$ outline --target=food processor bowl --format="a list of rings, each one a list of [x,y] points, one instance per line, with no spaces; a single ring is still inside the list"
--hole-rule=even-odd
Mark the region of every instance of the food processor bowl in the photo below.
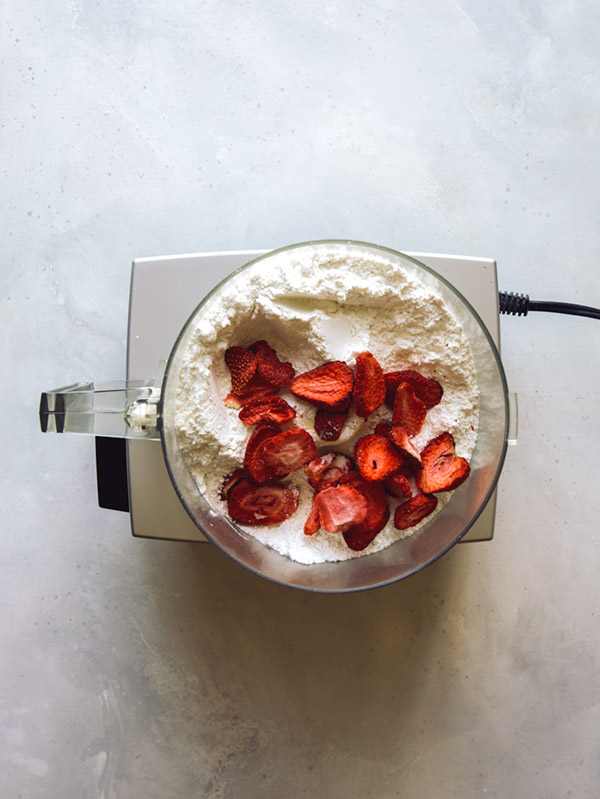
[[[249,262],[222,281],[202,300],[181,331],[168,360],[159,401],[159,427],[167,469],[176,492],[190,517],[207,538],[234,561],[258,575],[283,585],[311,591],[336,593],[358,591],[382,586],[407,577],[419,571],[443,555],[463,537],[478,518],[493,494],[505,459],[509,427],[509,398],[506,380],[499,353],[487,329],[475,310],[456,288],[433,270],[409,256],[382,246],[357,241],[324,240],[301,243],[269,252]],[[284,252],[299,259],[310,256],[316,249],[341,246],[353,255],[364,258],[383,257],[400,266],[412,277],[440,296],[463,329],[470,346],[476,370],[480,394],[479,424],[476,444],[470,458],[471,476],[453,493],[448,503],[426,523],[409,536],[378,552],[347,560],[306,565],[293,561],[261,543],[212,507],[200,492],[178,445],[175,422],[177,382],[184,354],[194,333],[195,326],[210,303],[231,287],[232,281],[269,269],[269,262]]]

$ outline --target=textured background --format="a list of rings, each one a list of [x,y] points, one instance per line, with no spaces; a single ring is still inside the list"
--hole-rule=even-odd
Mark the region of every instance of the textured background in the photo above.
[[[520,395],[520,433],[501,478],[495,541],[461,546],[423,573],[392,587],[353,596],[313,596],[265,583],[231,563],[209,546],[133,540],[126,515],[97,508],[92,439],[43,437],[36,422],[39,391],[83,379],[124,377],[130,263],[134,257],[200,251],[274,247],[317,237],[352,237],[407,250],[488,256],[498,260],[501,288],[599,306],[600,11],[593,0],[512,0],[490,7],[476,0],[407,2],[253,2],[5,0],[0,11],[2,216],[1,301],[2,406],[1,587],[0,794],[25,799],[86,796],[101,799],[246,799],[250,797],[519,797],[535,799],[598,797],[600,744],[598,493],[600,327],[597,321],[545,315],[502,319],[503,355],[510,387]]]

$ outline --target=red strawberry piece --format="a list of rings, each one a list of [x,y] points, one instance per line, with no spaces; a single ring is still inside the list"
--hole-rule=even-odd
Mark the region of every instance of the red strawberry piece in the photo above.
[[[413,389],[416,395],[424,404],[427,409],[433,407],[439,403],[443,394],[443,389],[440,383],[433,379],[424,377],[419,371],[409,369],[385,374],[384,377],[386,388],[386,403],[392,407],[397,386],[403,382],[407,382]]]
[[[260,455],[265,467],[272,475],[283,476],[291,473],[307,465],[316,455],[316,445],[311,435],[306,430],[295,428],[281,432],[270,438],[261,446]]]
[[[406,502],[397,506],[394,516],[394,526],[400,530],[406,530],[415,525],[434,511],[438,501],[436,497],[423,494],[416,494]]]
[[[254,430],[247,443],[244,458],[244,466],[254,481],[258,483],[262,483],[272,478],[272,474],[265,464],[262,454],[262,448],[267,441],[280,433],[279,428],[268,425],[260,425]]]
[[[358,473],[355,472],[343,478],[344,483],[350,485],[362,494],[367,503],[367,512],[363,521],[354,525],[343,533],[344,540],[349,548],[355,551],[360,551],[366,548],[385,526],[389,519],[390,513],[386,491],[382,483],[376,482],[368,482],[362,479]]]
[[[221,490],[221,499],[226,500],[231,489],[246,476],[244,469],[238,468],[224,478]]]
[[[404,499],[410,498],[412,495],[412,488],[403,469],[391,475],[384,480],[384,485],[393,496]]]
[[[338,483],[342,477],[350,473],[353,468],[353,464],[350,458],[344,454],[332,451],[322,455],[318,456],[311,460],[309,464],[305,467],[305,471],[309,484],[315,489],[320,489],[325,483],[329,486]]]
[[[327,488],[315,495],[314,501],[318,505],[320,524],[329,533],[344,532],[352,526],[364,520],[367,512],[367,502],[364,496],[360,492],[350,485],[341,485]]]
[[[274,395],[264,395],[251,400],[241,409],[238,415],[241,421],[247,425],[252,425],[260,422],[269,423],[282,424],[291,420],[296,416],[296,412],[293,407],[288,404],[286,400],[281,397]]]
[[[336,441],[339,437],[348,415],[348,408],[344,411],[328,411],[318,407],[316,412],[314,425],[315,431],[321,440],[326,441]]]
[[[471,471],[467,459],[455,455],[455,444],[453,436],[448,432],[443,432],[428,443],[421,452],[422,468],[417,472],[415,477],[418,488],[424,493],[428,494],[455,489],[465,481]]]
[[[343,477],[355,470],[352,460],[344,454],[340,453],[328,453],[334,456],[329,466],[322,472],[319,488],[329,487],[333,485],[339,484]]]
[[[392,442],[405,458],[412,466],[421,466],[421,455],[410,439],[407,432],[404,427],[397,425],[391,428],[390,435]]]
[[[228,394],[224,401],[226,406],[238,409],[245,406],[249,402],[259,397],[275,393],[275,387],[266,381],[260,375],[255,374],[246,385],[242,392],[238,394],[232,393]]]
[[[312,535],[320,529],[321,525],[319,507],[318,503],[316,501],[316,494],[312,503],[311,511],[304,525],[304,535]]]
[[[338,481],[338,484],[349,485],[356,487],[358,483],[365,482],[358,469],[354,468],[353,462],[351,460],[352,466],[349,471],[345,474],[341,475]],[[373,483],[374,486],[379,483]]]
[[[357,415],[362,418],[366,418],[384,403],[386,392],[385,382],[382,369],[375,357],[367,351],[356,355],[356,372],[353,396],[355,410]]]
[[[343,411],[350,405],[354,381],[354,374],[348,365],[341,361],[332,361],[324,364],[295,377],[290,384],[290,390],[295,395],[319,408],[332,411]]]
[[[387,438],[391,440],[391,435],[392,425],[388,422],[380,421],[382,422],[377,423],[374,429],[374,432]]]
[[[295,370],[290,362],[281,362],[275,354],[271,354],[269,351],[263,350],[257,354],[257,360],[258,362],[257,369],[260,375],[275,386],[279,388],[291,382],[295,375]]]
[[[275,354],[275,350],[270,346],[266,340],[258,340],[249,345],[249,349],[256,354],[261,350],[269,350]]]
[[[436,380],[431,378],[427,378],[415,370],[405,370],[400,372],[402,380],[409,383],[417,396],[423,402],[427,409],[431,408],[438,404],[441,400],[443,395],[443,389],[440,383]]]
[[[427,410],[422,401],[417,397],[409,384],[404,381],[397,386],[394,402],[392,422],[393,426],[400,426],[404,428],[409,436],[416,436],[420,431],[426,416]]]
[[[229,492],[228,501],[228,508],[229,514],[233,520],[244,524],[266,526],[280,523],[291,516],[297,508],[299,503],[299,494],[297,490],[286,486],[278,482],[273,482],[261,485],[257,485],[245,478],[236,484]]]
[[[399,371],[384,373],[384,380],[386,388],[386,394],[385,403],[391,408],[393,408],[396,389],[401,382],[405,382],[400,378],[401,372]]]
[[[231,381],[232,391],[235,395],[241,393],[256,371],[257,365],[257,357],[250,349],[237,346],[233,346],[226,350],[224,358],[231,375]]]
[[[322,481],[324,472],[330,467],[335,456],[335,452],[330,452],[323,455],[317,456],[309,462],[305,468],[305,474],[309,483],[313,488],[317,488]]]
[[[390,441],[385,437],[375,433],[364,436],[356,442],[354,450],[354,459],[358,469],[363,478],[369,481],[379,481],[400,469],[404,461]]]
[[[290,382],[295,377],[295,370],[291,363],[287,362],[282,362],[278,357],[276,351],[264,340],[259,340],[250,345],[250,349],[256,354],[257,360],[257,370],[259,374],[276,388],[280,388]]]

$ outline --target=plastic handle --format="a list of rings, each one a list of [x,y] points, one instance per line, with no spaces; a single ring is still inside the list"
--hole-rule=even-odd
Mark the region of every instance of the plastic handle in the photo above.
[[[79,433],[106,437],[159,439],[160,421],[158,406],[161,389],[142,381],[122,381],[109,383],[78,383],[41,393],[39,415],[42,432],[65,433]]]

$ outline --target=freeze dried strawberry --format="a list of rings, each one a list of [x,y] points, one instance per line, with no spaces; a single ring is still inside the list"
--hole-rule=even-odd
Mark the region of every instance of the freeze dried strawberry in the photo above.
[[[317,505],[318,509],[320,524],[327,532],[332,533],[344,532],[352,526],[361,522],[365,519],[367,511],[367,502],[363,494],[350,485],[341,485],[328,488],[315,495],[314,501]]]
[[[265,340],[260,340],[251,344],[249,349],[256,354],[257,362],[257,372],[266,380],[278,389],[287,384],[295,377],[295,370],[291,363],[287,362],[282,362],[277,355],[276,350],[271,347]]]
[[[252,425],[260,422],[269,423],[282,424],[291,420],[296,416],[296,412],[293,407],[289,405],[285,399],[276,395],[266,395],[255,398],[249,401],[240,411],[238,415],[241,421],[247,425]]]
[[[391,433],[392,425],[388,422],[380,421],[382,422],[377,423],[374,429],[374,432],[387,438],[391,440]]]
[[[245,477],[245,471],[241,468],[237,468],[226,477],[223,482],[220,495],[222,500],[226,500],[230,490]]]
[[[409,384],[405,382],[401,382],[397,387],[394,401],[392,422],[393,426],[401,426],[405,429],[409,436],[416,436],[420,431],[426,416],[427,410],[422,401],[417,397]]]
[[[224,356],[225,362],[231,374],[231,381],[232,391],[235,395],[241,393],[256,371],[257,365],[257,357],[250,349],[238,346],[234,346],[227,349]]]
[[[230,490],[228,498],[228,512],[233,520],[244,524],[266,526],[280,523],[291,516],[297,508],[299,503],[299,494],[297,490],[286,486],[278,482],[271,482],[267,484],[257,485],[245,478],[238,483]]]
[[[354,525],[343,533],[344,540],[349,548],[355,551],[360,551],[366,548],[386,525],[389,519],[390,513],[386,491],[382,483],[365,481],[357,472],[342,478],[344,484],[350,485],[362,494],[367,503],[367,511],[364,520]]]
[[[244,458],[244,466],[254,481],[258,483],[265,482],[273,477],[270,471],[266,466],[262,454],[262,448],[267,441],[280,433],[279,428],[268,425],[261,425],[254,430],[247,443]]]
[[[259,374],[254,374],[241,393],[237,394],[233,393],[228,394],[224,401],[225,406],[238,409],[246,405],[253,400],[259,397],[274,393],[275,387],[266,381]]]
[[[324,472],[330,467],[335,456],[335,453],[330,452],[323,455],[317,456],[309,462],[305,468],[305,474],[311,487],[316,488],[319,486],[322,481]]]
[[[417,467],[421,465],[421,455],[410,439],[405,428],[399,425],[396,425],[391,428],[390,434],[391,440],[396,447],[410,464]]]
[[[410,369],[385,374],[384,379],[386,387],[386,403],[392,407],[396,390],[399,384],[406,381],[412,388],[417,397],[421,400],[427,409],[433,407],[439,403],[443,394],[443,389],[440,383],[433,379],[424,377],[422,374],[415,370]]]
[[[267,440],[260,448],[260,455],[267,470],[275,476],[284,476],[306,466],[316,455],[316,445],[311,435],[306,430],[295,428],[281,432]]]
[[[411,465],[420,465],[420,456],[418,451],[408,437],[403,428],[399,427],[393,428],[390,423],[381,421],[374,428],[375,433],[383,436],[392,442],[401,455],[404,463],[398,472],[408,479],[412,477],[412,472]],[[401,431],[396,433],[395,437],[392,430]]]
[[[351,472],[353,468],[353,464],[350,458],[343,453],[335,452],[329,452],[325,454],[315,457],[305,468],[305,473],[309,483],[314,489],[319,489],[325,484],[332,485],[340,481],[341,478]]]
[[[260,351],[257,356],[258,363],[257,370],[263,377],[278,388],[280,388],[291,382],[295,375],[295,370],[290,362],[281,362],[276,356],[272,356],[265,351]]]
[[[412,488],[407,478],[406,474],[402,469],[384,479],[384,485],[392,495],[398,498],[406,499],[412,497]]]
[[[394,526],[400,530],[405,530],[416,525],[419,522],[434,511],[437,505],[438,501],[436,497],[423,494],[417,494],[406,502],[397,506],[394,516]]]
[[[257,354],[261,350],[265,349],[274,352],[275,351],[269,344],[266,340],[258,340],[250,344],[248,348],[254,353]]]
[[[401,468],[404,461],[390,441],[385,437],[375,433],[364,436],[356,442],[354,450],[354,459],[359,471],[363,478],[369,481],[379,481]]]
[[[399,377],[401,373],[400,371],[395,371],[384,374],[384,379],[386,390],[386,395],[385,402],[388,407],[393,408],[396,389],[401,382],[405,382]]]
[[[386,392],[385,382],[382,369],[375,357],[367,351],[356,355],[356,372],[353,396],[354,407],[357,415],[362,418],[366,418],[384,403]]]
[[[316,500],[316,494],[312,501],[311,511],[304,525],[304,535],[312,535],[320,529],[321,525],[320,519],[319,506]]]
[[[314,427],[317,434],[322,441],[334,441],[338,440],[345,422],[347,418],[349,410],[339,411],[331,411],[318,408],[315,415]]]
[[[415,477],[418,488],[424,493],[428,494],[455,489],[465,481],[471,471],[467,460],[455,454],[455,444],[453,436],[448,432],[443,432],[428,443],[421,452],[422,468],[417,472]]]
[[[324,364],[295,377],[290,384],[290,389],[292,393],[319,408],[332,411],[341,411],[346,409],[350,404],[354,382],[353,372],[347,364],[341,361],[333,361]]]

